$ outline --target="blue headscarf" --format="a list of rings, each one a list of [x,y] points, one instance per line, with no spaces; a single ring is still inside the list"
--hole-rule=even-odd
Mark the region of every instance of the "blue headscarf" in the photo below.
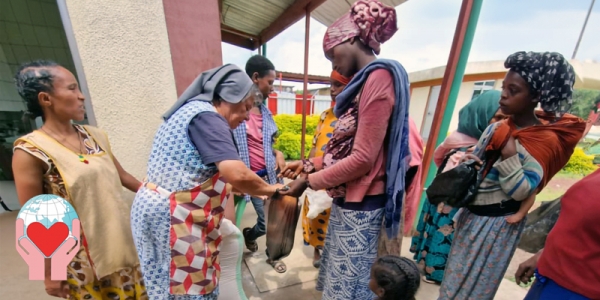
[[[357,73],[343,91],[336,98],[336,104],[334,108],[334,114],[339,118],[351,105],[352,101],[357,95],[371,73],[378,69],[386,69],[392,74],[394,85],[395,102],[388,129],[389,135],[388,153],[386,167],[386,193],[387,199],[385,209],[385,223],[386,232],[390,238],[397,235],[400,230],[402,205],[405,192],[405,175],[410,161],[408,112],[409,108],[409,81],[407,72],[399,62],[386,59],[377,59],[369,64]]]

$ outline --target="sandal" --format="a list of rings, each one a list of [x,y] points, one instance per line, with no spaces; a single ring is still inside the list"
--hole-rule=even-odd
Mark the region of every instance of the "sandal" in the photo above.
[[[287,270],[287,266],[281,261],[273,261],[269,259],[266,262],[272,266],[276,272],[281,273],[285,273]]]
[[[251,229],[252,228],[244,228],[242,232],[243,234],[245,245],[248,250],[252,252],[254,252],[258,251],[258,245],[256,241],[257,240],[250,241],[247,237],[248,234]]]
[[[431,280],[427,279],[427,277],[425,276],[423,276],[422,279],[423,282],[430,284],[438,284],[438,282]]]
[[[313,266],[318,269],[320,268],[321,263],[321,259],[318,259],[313,261]]]

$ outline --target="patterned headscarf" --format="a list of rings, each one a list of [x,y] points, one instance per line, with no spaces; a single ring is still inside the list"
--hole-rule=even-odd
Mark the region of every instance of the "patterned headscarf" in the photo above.
[[[538,93],[542,109],[546,112],[553,113],[559,118],[570,109],[572,104],[572,96],[573,86],[575,82],[575,73],[572,66],[569,63],[561,54],[554,52],[527,52],[521,51],[513,54],[508,57],[504,63],[505,67],[516,72],[524,78],[529,84],[531,90]]]
[[[326,52],[338,45],[347,41],[357,36],[363,44],[372,49],[375,54],[380,54],[380,45],[388,40],[394,35],[397,30],[397,24],[396,13],[393,7],[387,6],[376,0],[358,0],[352,6],[349,12],[345,14],[337,20],[327,29],[323,42],[323,50]]]

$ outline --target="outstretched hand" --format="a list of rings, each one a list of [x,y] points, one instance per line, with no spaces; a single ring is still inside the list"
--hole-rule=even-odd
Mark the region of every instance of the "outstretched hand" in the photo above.
[[[294,180],[295,179],[300,175],[303,170],[303,165],[302,161],[295,161],[289,163],[283,168],[282,168],[280,173],[278,175],[279,178],[286,178]]]
[[[308,187],[308,183],[304,177],[300,176],[295,180],[291,182],[287,185],[288,189],[278,191],[280,195],[285,196],[300,197]]]

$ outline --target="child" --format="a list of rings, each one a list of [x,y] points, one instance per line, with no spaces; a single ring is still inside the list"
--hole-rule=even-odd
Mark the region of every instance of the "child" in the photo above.
[[[506,216],[506,221],[511,224],[516,224],[523,220],[527,215],[529,211],[533,205],[535,201],[536,195],[536,193],[533,193],[530,197],[525,200],[521,202],[519,211],[516,213],[507,217]]]
[[[377,295],[377,300],[386,300],[390,299],[397,300],[415,300],[415,296],[420,284],[420,273],[417,266],[412,260],[398,256],[389,255],[380,257],[376,260],[371,269],[371,278],[369,285],[372,292]]]

